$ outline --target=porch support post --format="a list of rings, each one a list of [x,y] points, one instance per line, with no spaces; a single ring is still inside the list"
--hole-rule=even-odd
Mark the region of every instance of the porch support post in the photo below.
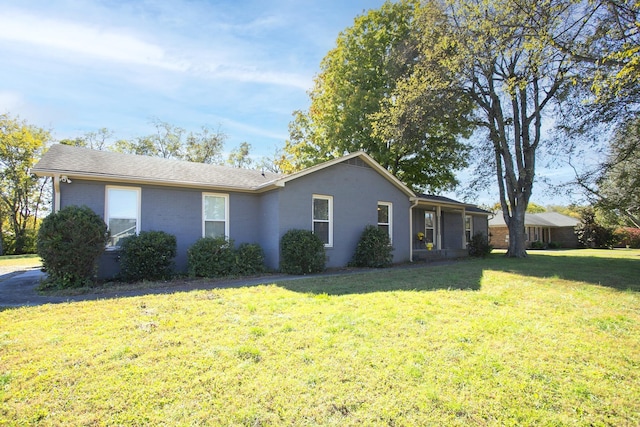
[[[413,228],[414,214],[413,216],[414,209],[418,204],[419,203],[416,199],[410,207],[409,212],[409,262],[413,262],[413,239],[414,237],[413,232]]]
[[[437,205],[439,206],[436,206],[436,221],[435,225],[436,235],[436,250],[441,250],[442,248],[441,227],[441,206]]]
[[[463,206],[462,213],[462,244],[461,248],[466,250],[466,210]]]

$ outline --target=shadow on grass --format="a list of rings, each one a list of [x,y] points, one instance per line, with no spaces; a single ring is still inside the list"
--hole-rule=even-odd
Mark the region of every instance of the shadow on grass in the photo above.
[[[440,265],[421,264],[404,267],[366,271],[349,274],[327,275],[294,280],[274,280],[275,284],[291,291],[305,293],[336,295],[361,294],[378,292],[456,290],[471,291],[480,290],[483,268],[482,264],[463,261],[455,261]]]
[[[418,264],[410,268],[399,268],[336,276],[322,276],[308,279],[273,281],[278,285],[292,291],[320,294],[337,295],[413,290],[418,291],[453,290],[480,290],[483,274],[488,270],[500,271],[538,278],[554,278],[603,286],[625,291],[640,291],[640,259],[615,257],[613,252],[610,257],[604,252],[594,256],[585,256],[586,252],[577,257],[575,252],[568,253],[556,252],[552,254],[541,252],[532,252],[526,259],[505,258],[503,254],[493,254],[485,259],[471,259],[453,262],[442,265]]]
[[[499,254],[492,254],[484,268],[541,278],[555,278],[586,283],[608,287],[619,290],[640,292],[640,259],[624,258],[615,257],[613,251],[610,256],[606,256],[606,251],[602,252],[597,256],[575,256],[575,252],[565,255],[560,252],[549,254],[542,252],[530,251],[528,257],[523,259],[507,258]]]
[[[620,290],[640,291],[640,259],[599,256],[577,256],[573,253],[562,255],[560,251],[551,255],[533,251],[526,259],[510,259],[501,254],[493,254],[485,259],[469,259],[439,263],[415,264],[388,269],[344,271],[313,276],[267,276],[250,278],[207,280],[177,280],[161,283],[128,284],[123,288],[86,289],[80,294],[71,295],[67,292],[53,293],[45,292],[40,303],[52,303],[104,298],[115,298],[221,288],[239,288],[273,284],[291,291],[301,293],[336,295],[362,294],[378,292],[411,291],[477,291],[481,289],[482,278],[486,271],[492,270],[539,278],[555,278],[604,286]]]

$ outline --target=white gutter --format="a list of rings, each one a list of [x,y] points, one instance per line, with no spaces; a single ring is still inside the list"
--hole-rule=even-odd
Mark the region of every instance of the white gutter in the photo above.
[[[223,191],[253,193],[267,191],[273,188],[282,187],[278,182],[273,181],[257,186],[238,186],[223,184],[218,184],[210,185],[206,183],[198,182],[174,180],[169,180],[157,178],[150,178],[103,174],[83,172],[72,172],[57,170],[34,169],[34,173],[38,176],[44,176],[61,177],[61,182],[72,182],[64,179],[67,175],[72,176],[76,179],[95,181],[143,185],[157,185],[173,187],[203,189],[213,191]]]

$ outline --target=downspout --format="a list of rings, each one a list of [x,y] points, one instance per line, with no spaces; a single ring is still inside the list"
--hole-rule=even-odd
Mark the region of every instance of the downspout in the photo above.
[[[54,213],[57,213],[60,209],[60,175],[55,174],[53,181],[54,193]]]
[[[418,206],[418,200],[415,200],[413,205],[410,206],[409,215],[409,226],[410,234],[409,238],[410,252],[410,256],[409,261],[413,263],[413,209]]]

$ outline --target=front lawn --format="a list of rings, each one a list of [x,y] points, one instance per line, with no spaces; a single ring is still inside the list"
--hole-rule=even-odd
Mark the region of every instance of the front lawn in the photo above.
[[[25,255],[10,255],[0,256],[0,269],[11,268],[9,269],[32,268],[41,266],[41,261],[38,255],[32,254]]]
[[[442,266],[386,270],[336,277],[315,278],[250,287],[210,290],[3,310],[0,314],[0,425],[404,425],[640,425],[640,250],[599,250],[532,252],[527,260],[509,260],[499,255]]]

